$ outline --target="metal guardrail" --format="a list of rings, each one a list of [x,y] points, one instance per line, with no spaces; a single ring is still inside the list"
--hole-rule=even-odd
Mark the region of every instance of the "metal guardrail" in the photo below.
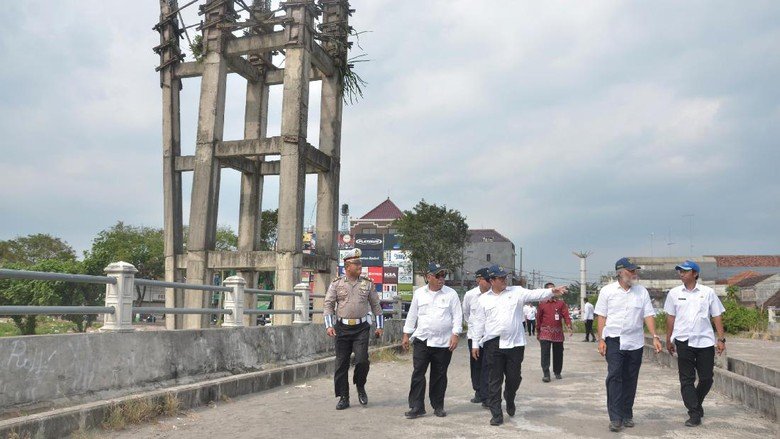
[[[281,291],[275,290],[264,290],[249,288],[245,288],[244,291],[246,293],[251,293],[269,295],[288,296],[297,297],[301,297],[302,295],[301,293]]]
[[[115,307],[85,306],[0,306],[0,315],[57,315],[100,314],[115,314]]]
[[[272,315],[276,314],[283,315],[292,315],[301,314],[300,310],[278,310],[270,309],[272,310],[252,309],[246,309],[242,312],[245,314],[255,315],[260,314],[265,314]]]
[[[210,308],[176,308],[154,307],[132,307],[132,313],[153,314],[200,314],[204,315],[219,314],[233,315],[233,310],[228,309]]]
[[[46,281],[60,281],[81,283],[102,284],[116,284],[117,280],[112,277],[97,276],[74,274],[42,272],[20,270],[0,269],[0,278],[15,279],[37,280]]]
[[[228,287],[200,284],[191,284],[172,282],[153,280],[149,279],[135,278],[135,284],[145,286],[159,286],[169,288],[194,290],[211,291],[217,291],[228,292],[232,291],[232,288]]]

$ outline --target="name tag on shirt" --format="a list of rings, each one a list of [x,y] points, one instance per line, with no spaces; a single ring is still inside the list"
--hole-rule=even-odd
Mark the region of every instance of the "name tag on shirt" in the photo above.
[[[560,316],[557,312],[555,315],[555,320],[558,321],[560,320]]]
[[[680,301],[683,301],[688,300],[686,298],[682,297],[678,297],[679,302]]]

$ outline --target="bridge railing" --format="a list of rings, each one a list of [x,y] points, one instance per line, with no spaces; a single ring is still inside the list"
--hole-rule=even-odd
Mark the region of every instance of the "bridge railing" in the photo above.
[[[324,298],[325,294],[311,294],[308,283],[300,283],[295,286],[293,291],[266,290],[246,288],[246,282],[241,276],[233,276],[226,278],[221,286],[172,282],[135,278],[137,271],[132,264],[120,261],[105,268],[106,276],[101,276],[0,269],[0,279],[15,279],[96,284],[106,284],[105,306],[0,306],[0,315],[27,315],[102,314],[105,321],[100,331],[133,331],[132,318],[134,313],[178,315],[187,314],[223,315],[223,327],[244,327],[243,315],[258,315],[290,314],[294,316],[293,323],[309,323],[313,314],[322,314],[323,309],[310,309],[310,298]],[[224,294],[222,309],[204,308],[133,307],[134,285],[153,286],[189,290],[220,292]],[[294,310],[273,309],[245,309],[244,304],[244,294],[261,294],[275,296],[294,296]],[[389,314],[394,319],[405,318],[403,303],[408,303],[397,297],[393,299],[381,300],[383,304],[393,303],[393,309],[384,311],[385,316]]]

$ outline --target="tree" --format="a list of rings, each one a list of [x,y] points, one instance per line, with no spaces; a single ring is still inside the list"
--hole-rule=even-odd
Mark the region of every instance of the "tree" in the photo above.
[[[84,266],[87,272],[94,275],[104,275],[104,269],[111,263],[119,261],[127,262],[135,266],[138,271],[135,277],[149,279],[157,279],[163,277],[165,270],[163,233],[162,229],[142,226],[129,226],[120,221],[111,228],[101,231],[93,241],[91,250],[85,252]],[[146,294],[147,287],[136,285],[136,306],[140,306]]]
[[[436,262],[452,270],[460,269],[463,265],[463,250],[469,238],[468,227],[465,219],[459,211],[442,206],[427,203],[423,199],[410,211],[404,211],[404,215],[393,223],[398,230],[399,240],[405,249],[411,251],[411,258],[417,273],[424,273],[429,262]]]
[[[567,286],[567,291],[561,299],[568,305],[575,305],[580,307],[584,306],[580,299],[580,291],[581,283],[576,281]],[[595,283],[586,283],[586,297],[592,298],[596,298],[599,292],[599,288],[598,284],[594,282]],[[595,305],[595,301],[591,301],[591,304]]]
[[[0,264],[10,264],[33,265],[44,260],[50,259],[63,260],[75,260],[76,256],[75,252],[71,246],[59,238],[46,234],[35,234],[6,241],[0,241]]]
[[[259,250],[274,250],[277,238],[278,222],[278,209],[268,210],[262,211],[261,215],[260,246]]]

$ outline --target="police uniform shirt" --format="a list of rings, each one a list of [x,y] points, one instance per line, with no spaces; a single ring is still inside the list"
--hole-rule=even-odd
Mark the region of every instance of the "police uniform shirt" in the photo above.
[[[335,314],[338,319],[360,319],[366,317],[369,311],[373,311],[379,325],[382,311],[378,294],[373,283],[370,279],[360,276],[355,281],[351,281],[345,276],[341,276],[334,280],[329,287],[324,302],[323,313],[326,317],[326,326],[331,326],[333,322],[329,325],[329,317]]]
[[[463,307],[463,317],[468,326],[467,334],[467,338],[473,340],[473,324],[471,317],[473,313],[478,305],[478,300],[482,292],[478,286],[464,293],[462,309]]]
[[[620,350],[635,350],[644,347],[644,337],[643,326],[644,318],[656,315],[646,288],[640,285],[634,285],[628,290],[624,290],[618,282],[613,282],[601,288],[595,308],[595,314],[607,317],[601,338],[612,337],[620,337]]]
[[[523,311],[525,302],[545,300],[553,295],[552,289],[540,289],[530,290],[517,286],[509,286],[500,294],[496,294],[491,290],[480,296],[478,309],[474,317],[474,337],[479,340],[479,345],[484,347],[484,343],[499,336],[499,349],[507,349],[526,345],[525,332],[522,324],[524,320]]]
[[[403,329],[404,334],[411,334],[410,340],[420,339],[426,341],[427,346],[440,348],[449,347],[451,335],[459,335],[462,329],[462,313],[461,304],[457,294],[452,288],[444,286],[438,291],[430,291],[427,285],[414,291],[412,300]]]
[[[688,341],[688,346],[698,348],[710,347],[715,345],[715,337],[710,318],[719,316],[726,310],[712,288],[697,283],[693,290],[688,290],[683,284],[669,291],[665,302],[664,309],[667,314],[675,317],[674,327],[671,340]]]

